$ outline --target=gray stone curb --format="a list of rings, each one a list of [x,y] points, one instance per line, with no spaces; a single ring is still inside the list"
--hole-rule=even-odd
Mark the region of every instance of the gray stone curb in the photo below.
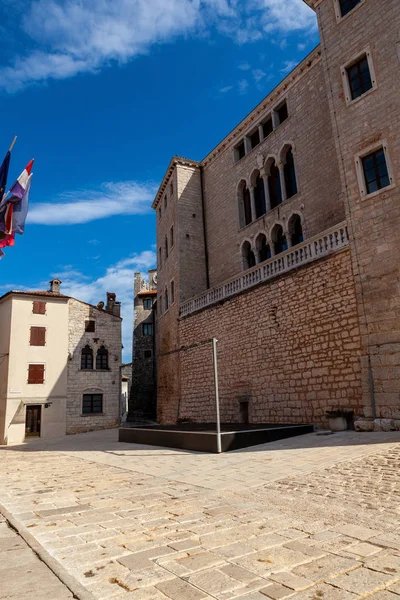
[[[96,597],[72,576],[68,572],[60,563],[45,550],[24,525],[20,522],[0,503],[0,513],[8,522],[11,526],[24,540],[32,550],[47,566],[56,576],[71,592],[76,600],[96,600]]]

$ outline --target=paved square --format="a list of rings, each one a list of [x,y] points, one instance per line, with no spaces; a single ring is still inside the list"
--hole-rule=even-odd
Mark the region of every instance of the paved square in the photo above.
[[[22,446],[0,447],[0,502],[24,531],[28,531],[47,552],[97,600],[163,600],[240,600],[292,598],[296,600],[350,600],[354,598],[400,599],[400,432],[365,434],[350,432],[328,436],[312,434],[221,455],[210,455],[163,448],[117,443],[117,431],[111,430],[47,441],[36,440]],[[0,557],[13,551],[10,546],[19,542],[0,535]]]

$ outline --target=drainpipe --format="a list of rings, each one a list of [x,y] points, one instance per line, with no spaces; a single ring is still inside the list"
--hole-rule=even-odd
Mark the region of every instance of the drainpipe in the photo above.
[[[206,280],[206,289],[210,289],[209,265],[208,246],[207,242],[206,225],[205,212],[204,189],[204,177],[203,168],[204,167],[200,166],[200,176],[201,198],[202,207],[203,225],[203,230],[205,253]]]

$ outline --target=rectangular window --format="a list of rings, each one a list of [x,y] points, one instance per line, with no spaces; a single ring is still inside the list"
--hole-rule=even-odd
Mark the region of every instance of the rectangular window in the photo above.
[[[174,281],[171,281],[170,288],[170,300],[171,304],[173,304],[175,300],[174,295]]]
[[[250,140],[251,147],[252,149],[256,147],[260,142],[260,138],[258,128],[254,133],[249,136]]]
[[[278,116],[279,124],[280,124],[285,121],[288,117],[288,110],[286,100],[280,107],[276,109],[276,112]]]
[[[370,194],[390,185],[390,180],[387,165],[385,154],[383,148],[381,148],[362,158],[362,164],[367,194]]]
[[[348,78],[351,96],[353,100],[361,96],[373,87],[371,75],[367,56],[364,55],[355,63],[350,66],[346,69]]]
[[[46,302],[38,301],[33,301],[33,314],[45,314],[46,312]]]
[[[158,264],[159,268],[161,267],[162,263],[162,251],[161,247],[159,248],[158,259],[159,259]]]
[[[103,413],[103,395],[98,393],[94,394],[83,394],[82,413],[84,414]]]
[[[163,307],[162,306],[162,296],[160,295],[158,299],[157,306],[157,311],[161,317]]]
[[[164,310],[167,311],[169,307],[169,300],[168,295],[168,291],[166,288],[164,295]]]
[[[262,125],[263,130],[263,134],[264,138],[268,137],[273,131],[273,124],[272,117],[269,117]]]
[[[170,187],[170,197],[172,197],[174,192],[173,182],[172,184],[171,182]]]
[[[161,220],[162,215],[162,211],[161,207],[159,207],[158,212],[158,219]]]
[[[244,139],[235,149],[235,160],[237,161],[242,159],[245,155],[245,148]]]
[[[362,0],[339,0],[341,15],[343,17],[354,9],[361,1]]]
[[[45,365],[43,364],[29,364],[28,371],[28,384],[43,384],[44,382],[44,377]]]
[[[151,323],[144,323],[142,326],[143,335],[146,336],[148,336],[153,335],[153,324]]]
[[[173,226],[171,226],[170,231],[170,247],[172,248],[174,244],[174,230]]]
[[[166,235],[165,240],[165,250],[164,248],[165,256],[165,261],[168,257],[168,240]]]
[[[33,346],[45,346],[46,327],[36,327],[34,326],[30,328],[30,345]]]
[[[95,332],[95,321],[93,320],[86,320],[85,323],[85,332]]]
[[[145,350],[144,353],[144,358],[147,359],[152,357],[152,351],[150,350]]]
[[[152,308],[152,300],[150,299],[144,299],[143,302],[143,308],[146,310],[151,310]]]
[[[167,195],[165,195],[164,200],[164,209],[168,208],[167,207],[168,200],[167,199]]]

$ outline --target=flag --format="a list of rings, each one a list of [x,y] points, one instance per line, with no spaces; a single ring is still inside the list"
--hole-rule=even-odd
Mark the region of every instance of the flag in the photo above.
[[[3,199],[2,207],[0,203],[0,230],[6,234],[10,234],[16,231],[21,234],[24,232],[24,226],[27,213],[28,203],[28,199],[31,181],[31,171],[34,160],[32,159],[25,168],[11,188],[9,192],[11,196]],[[14,211],[18,214],[14,218]]]
[[[0,203],[2,199],[6,188],[7,183],[7,179],[10,161],[10,158],[11,154],[9,150],[6,155],[0,168]]]

